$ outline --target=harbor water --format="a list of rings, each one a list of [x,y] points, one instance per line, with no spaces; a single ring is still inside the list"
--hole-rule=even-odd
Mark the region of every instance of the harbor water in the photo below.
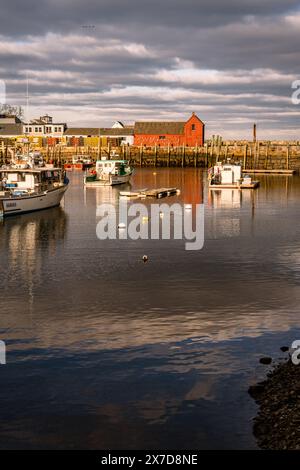
[[[83,188],[81,172],[69,172],[70,186],[61,207],[6,219],[0,222],[0,256],[1,270],[0,339],[6,343],[6,364],[0,365],[0,448],[179,449],[251,449],[257,446],[252,432],[253,420],[258,408],[247,392],[250,385],[265,377],[268,368],[258,363],[261,356],[284,357],[279,348],[300,339],[299,316],[300,290],[300,178],[296,176],[259,176],[262,185],[256,190],[225,190],[209,193],[206,176],[200,169],[142,169],[136,169],[131,188],[178,187],[182,193],[165,199],[163,203],[204,204],[204,245],[201,250],[186,251],[184,240],[101,240],[96,236],[97,206],[106,202],[118,208],[120,187]],[[144,204],[163,202],[148,199]],[[148,255],[148,263],[143,263],[142,256]]]

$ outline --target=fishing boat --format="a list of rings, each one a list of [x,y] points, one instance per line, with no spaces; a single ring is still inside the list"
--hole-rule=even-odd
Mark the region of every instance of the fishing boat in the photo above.
[[[29,154],[26,156],[18,157],[8,166],[4,166],[0,167],[0,216],[4,217],[10,215],[21,214],[54,207],[59,205],[68,187],[69,180],[67,178],[63,169],[53,167],[53,165],[45,165],[39,158],[38,165],[35,164],[36,158]]]
[[[37,167],[41,167],[45,166],[44,160],[40,152],[36,151],[33,151],[26,154],[22,154],[18,153],[14,155],[12,159],[11,168],[18,169],[27,169],[32,166]]]
[[[129,182],[133,171],[126,160],[105,160],[104,159],[96,161],[96,168],[84,176],[84,185],[87,187],[110,186],[122,184]]]
[[[254,189],[258,187],[260,183],[256,180],[252,180],[251,176],[247,175],[242,175],[242,169],[241,165],[226,164],[218,163],[213,167],[208,170],[209,189],[213,190],[222,189]]]
[[[91,158],[89,156],[85,155],[74,155],[72,158],[72,162],[68,162],[64,164],[64,168],[67,170],[85,170],[92,167],[93,166],[93,162]]]

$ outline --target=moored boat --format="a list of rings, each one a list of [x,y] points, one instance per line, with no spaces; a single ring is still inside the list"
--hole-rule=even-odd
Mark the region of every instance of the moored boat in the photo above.
[[[95,169],[92,173],[87,173],[84,177],[84,185],[87,187],[110,186],[122,184],[129,182],[133,171],[126,160],[106,160],[102,159],[97,161]]]
[[[65,171],[66,170],[85,170],[92,167],[93,166],[93,162],[91,158],[89,156],[85,155],[74,155],[72,158],[72,162],[68,162],[64,164]]]
[[[16,160],[9,166],[0,167],[0,216],[5,216],[25,213],[54,207],[59,205],[68,187],[68,180],[63,169],[59,168],[55,168],[51,165],[43,165],[40,161],[38,166],[34,165],[34,160],[28,156],[20,160]]]
[[[251,176],[247,175],[242,175],[242,169],[241,165],[237,165],[217,163],[214,167],[210,168],[208,171],[209,188],[213,190],[222,189],[254,189],[258,187],[260,183],[256,180],[252,180]]]

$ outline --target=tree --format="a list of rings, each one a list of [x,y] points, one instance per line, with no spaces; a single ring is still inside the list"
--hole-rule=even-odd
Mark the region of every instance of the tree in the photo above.
[[[1,105],[0,106],[0,114],[9,115],[13,115],[17,117],[22,120],[24,116],[24,111],[22,107],[23,106],[15,106],[8,104],[3,104]]]

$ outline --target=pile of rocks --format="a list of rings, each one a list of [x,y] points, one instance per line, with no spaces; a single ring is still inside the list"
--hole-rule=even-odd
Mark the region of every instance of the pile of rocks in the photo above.
[[[265,381],[249,387],[249,393],[255,400],[259,406],[259,412],[254,421],[253,431],[259,446],[264,449],[300,449],[300,367],[293,364],[290,358],[287,361],[276,365],[273,370],[269,373]],[[268,364],[271,362],[270,358],[262,358],[261,363]],[[282,350],[285,351],[289,349],[283,347]]]

